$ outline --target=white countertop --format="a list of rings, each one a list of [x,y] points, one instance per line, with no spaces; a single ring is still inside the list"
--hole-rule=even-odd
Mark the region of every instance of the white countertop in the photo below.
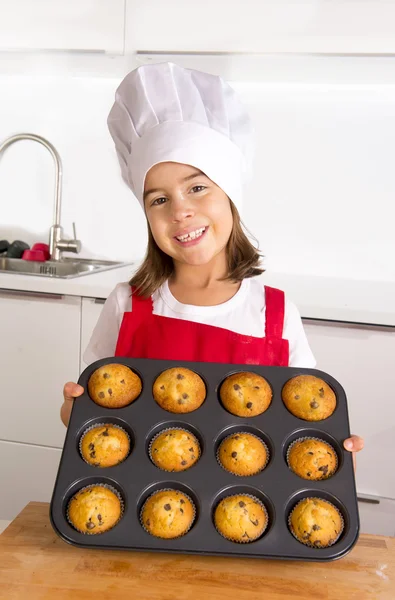
[[[395,282],[350,280],[325,277],[266,272],[263,277],[266,284],[284,290],[292,301],[297,305],[303,318],[388,326],[395,327]],[[133,263],[125,266],[95,274],[91,274],[69,279],[61,279],[15,274],[0,273],[0,289],[98,298],[105,299],[117,283],[129,280],[135,268]]]

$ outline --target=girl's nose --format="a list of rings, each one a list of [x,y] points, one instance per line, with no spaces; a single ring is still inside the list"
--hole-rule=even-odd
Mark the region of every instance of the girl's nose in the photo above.
[[[177,198],[173,198],[171,202],[171,218],[174,223],[181,222],[186,219],[191,217],[195,214],[192,206],[187,197],[182,196]]]

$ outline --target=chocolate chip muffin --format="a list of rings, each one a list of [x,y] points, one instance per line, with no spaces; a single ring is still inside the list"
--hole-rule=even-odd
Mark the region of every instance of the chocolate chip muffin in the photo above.
[[[178,367],[176,368],[171,368],[161,373],[154,383],[153,388],[153,396],[158,405],[169,412],[176,413],[189,413],[199,408],[205,400],[206,394],[206,387],[201,377],[194,372],[186,368]]]
[[[121,408],[131,403],[140,395],[142,388],[141,378],[128,367],[123,364],[106,364],[97,369],[91,376],[88,382],[88,391],[90,396],[95,403],[106,408]]]
[[[73,496],[68,504],[67,515],[69,522],[79,531],[86,534],[94,535],[103,533],[113,527],[120,519],[122,515],[122,504],[119,496],[109,488],[102,485],[92,485],[82,489]]]
[[[330,503],[324,500],[317,498],[306,498],[297,504],[290,515],[289,522],[290,530],[297,540],[304,544],[318,548],[322,548],[330,546],[336,542],[343,530],[343,520],[338,510]]]
[[[336,396],[332,388],[321,379],[312,375],[300,375],[289,380],[285,385],[282,391],[282,395],[283,401],[288,410],[296,417],[309,421],[316,421],[323,420],[331,416],[336,407]]]
[[[250,476],[256,474],[264,469],[268,460],[268,451],[266,445],[256,436],[249,433],[235,433],[225,438],[220,444],[217,455],[217,459],[223,468],[236,475],[243,476]]]
[[[193,434],[186,430],[180,429],[170,429],[158,434],[151,443],[149,452],[152,462],[160,469],[171,472],[177,472],[187,470],[197,462],[200,456],[200,445],[197,439]]]
[[[270,386],[264,378],[257,374],[250,372],[238,372],[226,378],[222,384],[220,390],[220,398],[223,405],[231,414],[241,417],[252,417],[261,414],[266,411],[270,405],[272,398],[272,391]]]
[[[177,538],[186,534],[192,526],[195,516],[195,508],[190,498],[178,490],[163,490],[155,493],[147,499],[143,506],[141,513],[141,521],[142,525],[147,532],[156,537],[167,539]]]
[[[130,442],[128,434],[120,427],[109,424],[101,424],[87,430],[83,435],[80,442],[80,451],[83,458],[88,464],[102,468],[114,466],[120,463],[128,456],[130,449]]]
[[[217,530],[222,536],[234,542],[244,543],[251,542],[257,539],[262,535],[266,528],[268,523],[267,511],[259,500],[248,495],[234,495],[227,497],[220,501],[215,510],[214,517],[214,523]]]
[[[336,453],[332,446],[322,440],[311,438],[303,438],[292,443],[287,454],[287,461],[291,470],[300,477],[304,479],[317,481],[330,478],[336,472],[338,462]]]

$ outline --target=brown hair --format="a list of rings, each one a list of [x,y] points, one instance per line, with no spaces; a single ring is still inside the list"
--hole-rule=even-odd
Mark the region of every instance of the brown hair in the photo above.
[[[245,227],[235,206],[231,200],[230,203],[233,219],[233,227],[226,247],[228,267],[228,275],[223,279],[238,282],[246,278],[257,276],[265,271],[260,265],[261,254],[257,248],[252,245],[245,232]],[[129,282],[131,286],[136,288],[136,292],[143,297],[149,297],[170,277],[174,270],[173,259],[159,248],[154,239],[147,221],[148,229],[148,245],[144,262]]]

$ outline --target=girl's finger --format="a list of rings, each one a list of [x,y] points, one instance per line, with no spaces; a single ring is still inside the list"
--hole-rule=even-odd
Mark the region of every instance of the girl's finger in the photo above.
[[[76,397],[80,396],[84,392],[84,388],[81,386],[73,382],[69,382],[65,384],[63,392],[65,402],[66,401],[73,401]]]
[[[364,445],[364,440],[360,436],[352,435],[351,437],[345,440],[343,444],[346,450],[354,452],[357,452],[363,449]]]

